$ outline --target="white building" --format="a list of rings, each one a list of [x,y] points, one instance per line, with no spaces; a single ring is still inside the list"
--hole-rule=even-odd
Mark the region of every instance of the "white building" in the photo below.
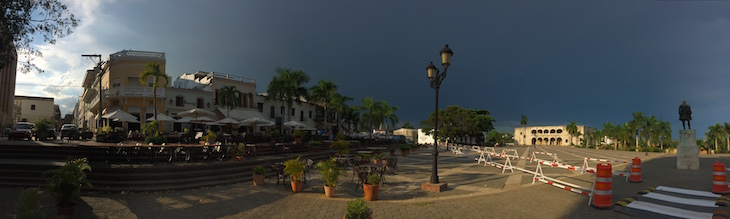
[[[13,113],[14,122],[25,121],[32,123],[36,122],[42,118],[53,119],[55,115],[54,104],[54,98],[44,97],[20,96],[14,96],[15,105],[15,109]]]

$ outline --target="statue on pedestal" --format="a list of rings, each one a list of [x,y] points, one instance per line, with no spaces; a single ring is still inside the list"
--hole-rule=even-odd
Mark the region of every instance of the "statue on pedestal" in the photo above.
[[[691,116],[691,112],[692,114],[690,107],[686,102],[686,100],[683,100],[682,104],[679,107],[678,111],[679,115],[679,119],[682,121],[683,129],[685,129],[685,121],[687,122],[687,126],[690,130],[691,129],[690,120],[692,119]]]

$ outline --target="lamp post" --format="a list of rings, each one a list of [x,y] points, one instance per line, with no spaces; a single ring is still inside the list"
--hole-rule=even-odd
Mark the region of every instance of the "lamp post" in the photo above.
[[[450,65],[451,58],[453,54],[452,50],[448,47],[447,43],[444,48],[440,52],[442,63],[444,70],[443,72],[439,72],[439,68],[438,70],[431,61],[427,68],[428,76],[431,86],[435,91],[435,107],[434,134],[434,146],[433,153],[432,176],[431,174],[430,184],[440,184],[437,172],[437,161],[439,152],[438,151],[438,140],[437,136],[438,130],[438,93],[441,83],[446,76],[447,69]],[[443,185],[444,189],[445,189],[445,184]]]

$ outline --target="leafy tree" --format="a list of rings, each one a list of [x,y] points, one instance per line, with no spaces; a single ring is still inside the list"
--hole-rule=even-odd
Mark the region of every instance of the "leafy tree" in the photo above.
[[[309,76],[301,70],[293,70],[286,68],[277,68],[276,70],[277,74],[270,83],[267,90],[268,95],[267,99],[273,99],[282,101],[282,108],[286,102],[287,107],[290,109],[295,100],[297,104],[301,104],[301,98],[309,98],[308,88],[301,86],[310,80]],[[285,109],[284,112],[290,120],[291,114]]]
[[[310,93],[310,97],[312,101],[322,106],[324,110],[324,131],[327,132],[328,130],[327,122],[328,116],[328,105],[337,91],[337,86],[331,81],[320,80],[317,85],[313,86],[309,89]]]
[[[149,77],[153,78],[153,94],[154,116],[154,121],[158,121],[157,117],[158,113],[157,98],[157,88],[161,83],[160,79],[164,79],[164,83],[163,87],[169,86],[170,81],[170,77],[160,70],[160,63],[148,63],[145,65],[145,69],[141,72],[139,80],[140,84],[146,85]],[[157,131],[155,136],[159,135],[159,131]]]
[[[571,145],[574,145],[574,138],[579,137],[581,134],[578,130],[576,122],[572,122],[566,126],[566,130],[571,136]]]
[[[72,33],[73,29],[78,26],[79,20],[75,18],[74,14],[70,13],[65,5],[56,0],[2,0],[0,4],[4,12],[4,16],[0,18],[0,69],[4,68],[8,64],[13,61],[17,61],[20,65],[20,72],[27,73],[33,70],[44,72],[31,62],[35,57],[41,57],[42,53],[37,48],[30,45],[34,41],[34,37],[43,37],[44,41],[51,44],[55,44],[57,38],[62,38]],[[19,59],[14,59],[15,52],[4,52],[18,50],[18,57],[23,57],[24,60]]]
[[[636,149],[634,149],[638,152],[640,148],[639,145],[640,137],[639,133],[640,135],[641,129],[646,126],[645,125],[646,116],[644,116],[643,112],[634,112],[633,114],[632,112],[633,120],[629,122],[629,125],[631,130],[632,136],[635,132],[636,135],[635,144]]]
[[[439,129],[436,137],[441,141],[450,140],[455,140],[461,138],[472,137],[476,137],[480,142],[484,142],[483,133],[487,133],[494,129],[493,124],[494,121],[487,110],[478,110],[466,109],[456,106],[449,106],[444,110],[438,110],[439,124]],[[429,135],[433,135],[433,128],[435,116],[433,112],[428,119],[421,122],[421,129]]]
[[[666,121],[660,120],[658,123],[657,129],[660,140],[660,145],[662,152],[664,149],[664,143],[665,141],[672,142],[672,135],[671,126],[670,122]]]
[[[240,93],[235,86],[226,86],[218,90],[217,98],[220,105],[228,107],[227,108],[227,117],[230,117],[230,109],[233,107],[239,106],[241,104]]]
[[[614,143],[614,150],[617,150],[618,148],[617,136],[618,136],[617,132],[617,128],[611,123],[604,123],[603,126],[604,130],[603,128],[602,134],[606,136],[611,139]]]
[[[365,128],[366,128],[372,137],[372,131],[374,127],[379,124],[383,121],[382,114],[380,111],[382,111],[382,104],[385,102],[377,101],[373,100],[372,97],[367,97],[361,100],[361,106],[358,107],[358,111],[362,112],[360,119],[360,124]]]
[[[348,106],[347,105],[344,109],[342,114],[344,123],[347,124],[348,130],[348,131],[355,132],[356,127],[358,127],[360,120],[360,115],[358,110],[352,107]],[[350,130],[350,127],[352,127],[352,130]]]
[[[718,138],[723,139],[727,134],[725,131],[724,125],[723,125],[719,123],[716,124],[708,127],[708,131],[706,134],[708,142],[712,137],[715,148],[715,152],[719,152],[718,147]]]
[[[388,129],[388,122],[390,122],[391,126],[389,127],[395,127],[395,125],[400,121],[395,113],[395,111],[399,110],[399,106],[390,106],[386,103],[384,101],[383,105],[383,109],[382,111],[383,113],[384,121],[386,128],[387,131]]]
[[[346,103],[348,101],[353,100],[351,97],[342,95],[339,93],[335,93],[330,101],[329,106],[335,113],[336,120],[337,130],[340,130],[340,126],[341,120],[340,115],[343,114],[346,108],[349,107]]]
[[[402,126],[402,128],[407,129],[414,129],[413,125],[409,122],[404,122]]]

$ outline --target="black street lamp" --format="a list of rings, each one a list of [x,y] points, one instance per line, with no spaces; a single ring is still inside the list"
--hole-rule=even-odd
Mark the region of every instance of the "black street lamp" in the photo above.
[[[437,136],[438,130],[438,93],[441,83],[446,76],[447,69],[450,65],[451,58],[453,54],[452,50],[448,47],[447,43],[444,48],[440,52],[443,68],[444,66],[444,71],[440,73],[438,69],[434,65],[431,61],[427,68],[428,76],[430,83],[431,87],[435,89],[435,107],[434,134],[434,143],[433,156],[432,173],[430,181],[430,184],[440,184],[437,172],[438,172],[437,168],[438,150],[438,140]],[[445,184],[443,185],[444,189],[445,189]]]

